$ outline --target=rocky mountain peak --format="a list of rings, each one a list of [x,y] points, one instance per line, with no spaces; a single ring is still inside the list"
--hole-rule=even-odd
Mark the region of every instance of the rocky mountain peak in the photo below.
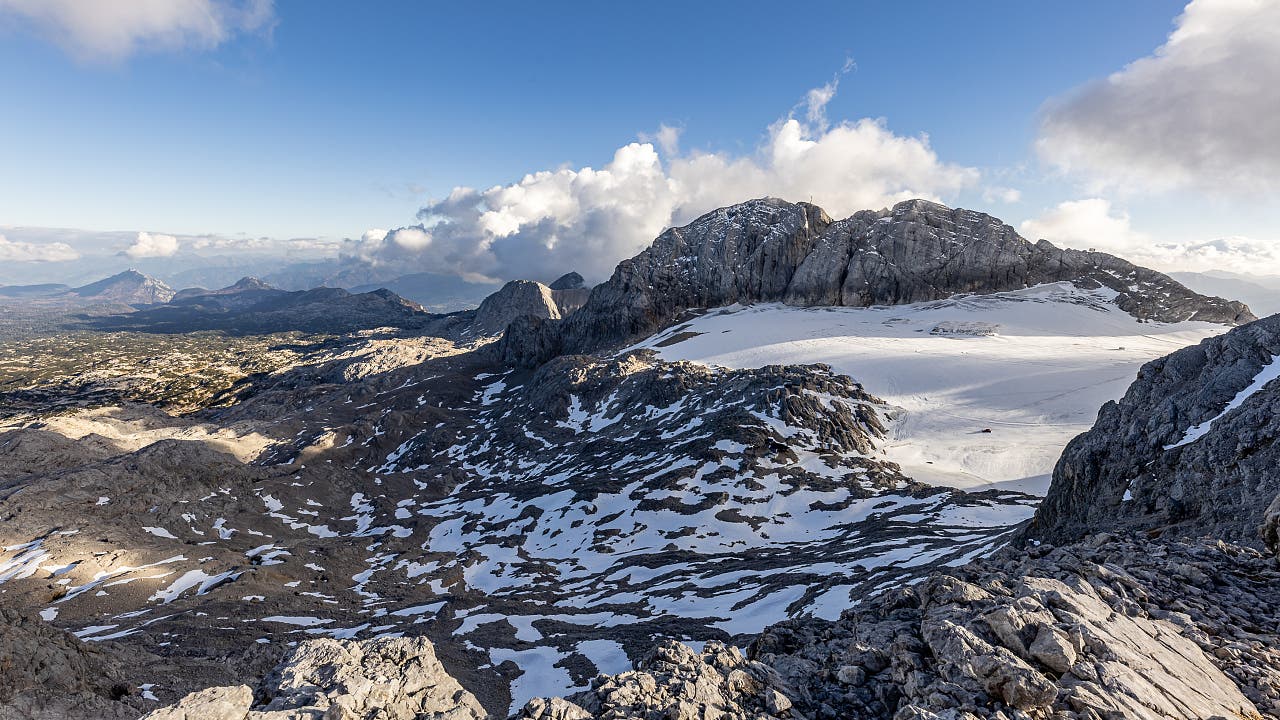
[[[225,289],[230,290],[262,290],[275,289],[270,284],[258,278],[251,276],[247,276],[242,278],[232,285]]]
[[[572,271],[563,275],[549,285],[551,290],[571,290],[583,288],[585,285],[585,280],[579,273]]]
[[[506,284],[497,292],[486,298],[477,309],[472,327],[486,335],[501,334],[516,318],[529,317],[539,319],[559,319],[561,314],[552,293],[551,288],[538,282],[523,280],[514,280]]]
[[[714,210],[684,226],[665,230],[647,250],[619,264],[610,280],[596,287],[587,303],[566,322],[522,328],[498,347],[505,360],[536,365],[557,352],[582,353],[619,345],[668,325],[688,310],[751,302],[781,302],[796,306],[873,306],[941,300],[959,294],[987,294],[1064,281],[1111,295],[1109,301],[1139,319],[1166,322],[1194,320],[1235,325],[1255,318],[1244,304],[1197,294],[1165,275],[1104,253],[1062,249],[1043,240],[1033,244],[996,217],[966,209],[954,209],[926,200],[907,200],[886,211],[862,211],[836,222],[815,205],[762,198]]]
[[[175,291],[162,281],[144,274],[134,269],[130,269],[87,285],[72,289],[70,293],[83,298],[106,302],[117,302],[129,304],[150,304],[167,302],[175,295]]]

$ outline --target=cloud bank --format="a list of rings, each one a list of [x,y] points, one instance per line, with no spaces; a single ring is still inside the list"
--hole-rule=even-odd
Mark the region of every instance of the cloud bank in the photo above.
[[[1195,0],[1186,7],[1164,45],[1105,79],[1047,103],[1044,107],[1037,148],[1044,160],[1086,180],[1095,192],[1110,188],[1133,192],[1160,191],[1183,188],[1220,193],[1263,195],[1280,190],[1280,144],[1275,141],[1280,125],[1280,3],[1274,0]]]
[[[458,186],[447,198],[429,203],[418,214],[421,225],[393,230],[371,230],[347,245],[346,255],[378,264],[393,264],[474,278],[552,278],[573,269],[596,281],[607,276],[617,262],[638,252],[666,227],[681,224],[718,207],[768,195],[794,200],[811,200],[837,216],[917,197],[942,200],[980,182],[979,170],[940,161],[926,136],[905,137],[894,134],[880,118],[829,124],[824,109],[837,90],[838,78],[808,93],[805,103],[772,125],[754,153],[738,156],[720,152],[680,152],[678,130],[664,126],[647,140],[619,147],[605,166],[534,172],[513,183],[482,190]]]
[[[8,240],[4,235],[0,234],[0,261],[11,262],[61,262],[79,259],[80,254],[68,244],[60,242],[44,243],[34,243]]]
[[[1137,264],[1168,272],[1179,271],[1202,271],[1209,268],[1249,274],[1280,274],[1280,244],[1242,237],[1229,237],[1203,241],[1176,243],[1162,243],[1132,227],[1128,213],[1114,209],[1109,201],[1099,197],[1060,203],[1037,217],[1020,223],[1019,231],[1029,239],[1046,239],[1060,246],[1081,249],[1095,249],[1117,255]]]
[[[22,21],[75,56],[84,59],[120,60],[137,52],[169,51],[189,48],[207,51],[241,33],[254,32],[270,28],[275,19],[273,0],[0,0],[0,13]]]

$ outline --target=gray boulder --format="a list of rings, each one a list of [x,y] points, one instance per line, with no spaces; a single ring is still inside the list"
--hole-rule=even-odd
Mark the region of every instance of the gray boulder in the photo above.
[[[536,720],[581,720],[585,718],[633,718],[639,720],[701,720],[705,718],[736,720],[797,717],[786,686],[773,669],[761,663],[748,660],[739,650],[715,641],[709,642],[700,653],[679,642],[668,641],[658,645],[637,664],[636,670],[615,675],[597,677],[588,690],[564,699],[536,699],[528,703],[516,717]]]
[[[325,639],[301,642],[264,681],[258,692],[262,700],[255,703],[253,690],[246,686],[217,687],[191,693],[175,704],[149,713],[143,720],[365,720],[469,720],[487,717],[479,702],[445,671],[426,637],[348,641]]]

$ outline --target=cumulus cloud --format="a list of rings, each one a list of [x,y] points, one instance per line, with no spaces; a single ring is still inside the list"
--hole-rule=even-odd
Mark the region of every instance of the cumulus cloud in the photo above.
[[[573,268],[594,280],[607,276],[617,262],[642,250],[666,227],[681,224],[715,208],[766,195],[814,202],[837,217],[915,197],[942,200],[980,181],[978,170],[940,161],[925,135],[909,137],[895,135],[881,118],[829,123],[824,109],[836,91],[839,77],[806,95],[804,103],[771,126],[756,151],[743,156],[720,152],[678,152],[678,131],[664,126],[650,141],[625,144],[604,167],[550,170],[530,173],[517,182],[481,190],[459,186],[445,199],[430,203],[419,212],[420,225],[391,231],[371,231],[348,246],[346,253],[374,263],[414,264],[422,269],[500,279],[554,277]]]
[[[989,203],[993,203],[997,202],[1001,203],[1010,204],[1019,202],[1021,198],[1021,192],[1014,188],[995,186],[984,188],[982,195],[983,201]]]
[[[123,254],[135,259],[142,258],[170,257],[176,254],[179,248],[179,241],[174,235],[156,234],[145,232],[138,232],[134,243],[124,250]]]
[[[8,240],[4,235],[0,234],[0,261],[13,262],[58,262],[76,260],[81,254],[68,244],[60,242],[42,243],[34,243]]]
[[[1095,248],[1123,256],[1136,250],[1144,250],[1152,245],[1151,238],[1133,229],[1128,213],[1114,211],[1110,202],[1100,197],[1063,202],[1036,218],[1029,219],[1020,224],[1019,229],[1024,236],[1034,239],[1046,239],[1060,246],[1081,249]]]
[[[1280,127],[1280,13],[1280,3],[1270,0],[1195,0],[1186,6],[1165,44],[1102,81],[1094,83],[1045,104],[1037,147],[1042,157],[1061,168],[1088,180],[1094,189],[1117,188],[1131,192],[1182,188],[1263,195],[1280,189],[1280,145],[1274,141]]]
[[[77,57],[118,60],[140,51],[174,50],[186,48],[211,49],[225,42],[238,33],[260,31],[271,27],[275,20],[273,0],[0,0],[0,13],[24,22]]]
[[[1112,207],[1110,202],[1100,197],[1060,203],[1038,217],[1024,221],[1019,227],[1021,234],[1032,239],[1046,239],[1060,246],[1081,249],[1094,249],[1117,255],[1137,264],[1166,272],[1181,271],[1203,271],[1213,269],[1247,273],[1280,273],[1280,244],[1241,237],[1231,237],[1179,243],[1161,242],[1147,234],[1133,228],[1129,214]]]

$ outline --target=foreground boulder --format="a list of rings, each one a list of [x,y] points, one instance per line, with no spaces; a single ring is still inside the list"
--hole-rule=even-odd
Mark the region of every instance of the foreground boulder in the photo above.
[[[464,720],[486,716],[478,701],[444,670],[429,640],[420,637],[348,641],[326,639],[301,642],[263,682],[256,701],[254,690],[247,686],[216,687],[189,694],[177,703],[145,715],[145,720],[407,720]]]
[[[589,690],[565,699],[530,701],[520,716],[542,720],[577,720],[581,718],[880,718],[893,720],[1072,718],[1208,719],[1277,717],[1280,712],[1280,626],[1272,609],[1280,602],[1280,571],[1273,560],[1250,548],[1209,541],[1170,543],[1099,535],[1082,544],[1057,549],[1041,546],[1026,552],[1011,549],[911,587],[884,593],[846,612],[840,621],[794,620],[768,628],[750,648],[749,659],[711,642],[702,654],[674,642],[661,645],[632,672],[596,679]]]
[[[939,717],[1167,718],[1258,717],[1280,713],[1280,627],[1272,610],[1280,599],[1280,572],[1273,561],[1252,549],[1210,541],[1167,543],[1099,536],[1084,544],[1055,549],[1042,546],[1026,553],[1013,550],[871,600],[832,623],[793,621],[766,630],[753,648],[753,656],[774,667],[793,688],[798,706],[810,717],[934,718]]]
[[[786,687],[776,672],[765,664],[749,660],[737,649],[712,640],[700,654],[680,642],[668,641],[657,647],[638,663],[635,671],[596,678],[589,690],[563,699],[533,699],[517,716],[537,720],[580,720],[586,718],[665,720],[698,720],[704,718],[732,720],[791,716],[792,702],[785,693]]]

